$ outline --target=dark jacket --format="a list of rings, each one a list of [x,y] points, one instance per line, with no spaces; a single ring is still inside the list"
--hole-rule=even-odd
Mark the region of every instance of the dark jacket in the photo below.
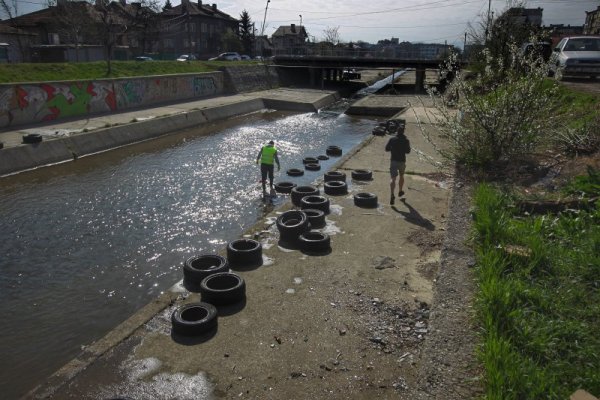
[[[385,150],[391,152],[391,158],[393,161],[404,162],[406,161],[406,154],[410,153],[411,149],[409,140],[404,134],[400,134],[389,139],[388,143],[386,145]]]

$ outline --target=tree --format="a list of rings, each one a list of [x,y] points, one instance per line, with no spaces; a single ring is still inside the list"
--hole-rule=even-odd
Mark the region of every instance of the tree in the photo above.
[[[91,18],[90,9],[92,9],[91,4],[74,0],[59,2],[54,8],[54,16],[59,28],[59,33],[61,33],[64,41],[75,44],[75,53],[76,61],[79,62],[79,50],[86,33],[90,33],[90,22]]]
[[[334,46],[338,45],[341,41],[339,31],[339,26],[337,27],[328,27],[323,31],[324,37],[324,41],[329,43],[333,45]]]
[[[19,14],[18,7],[19,0],[0,0],[0,10],[9,20],[9,26],[18,29],[13,19]],[[25,52],[20,33],[16,32],[17,45],[18,45],[22,60],[25,60]]]
[[[231,29],[227,29],[227,31],[222,35],[221,44],[224,51],[235,52],[241,52],[243,47],[240,39]]]
[[[253,46],[255,39],[253,28],[253,24],[247,11],[245,9],[240,16],[240,37],[244,54],[253,54]]]
[[[105,59],[107,63],[107,76],[112,75],[112,59],[114,49],[128,31],[128,19],[125,14],[120,11],[123,10],[114,3],[109,3],[105,0],[96,3],[94,10],[96,14],[95,35],[98,41],[104,46],[105,52]]]
[[[172,4],[171,4],[170,0],[166,0],[166,2],[163,8],[161,9],[165,10],[169,10],[173,8]]]

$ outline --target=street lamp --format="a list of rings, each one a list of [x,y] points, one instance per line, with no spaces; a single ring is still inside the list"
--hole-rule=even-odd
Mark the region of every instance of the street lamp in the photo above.
[[[267,12],[269,3],[270,3],[270,0],[267,0],[266,6],[265,9],[264,17],[262,26],[261,31],[261,36],[265,35],[264,34],[265,25]]]
[[[300,19],[300,26],[302,26],[302,15],[299,15]]]

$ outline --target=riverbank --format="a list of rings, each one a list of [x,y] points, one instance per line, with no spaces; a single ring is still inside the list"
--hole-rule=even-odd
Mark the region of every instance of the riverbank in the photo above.
[[[432,373],[427,367],[429,342],[439,335],[445,336],[441,352],[452,350],[467,356],[472,353],[464,345],[469,338],[447,335],[454,325],[468,326],[468,301],[448,302],[434,293],[437,286],[449,287],[448,279],[460,268],[469,274],[468,267],[443,254],[454,249],[452,242],[444,241],[449,224],[448,204],[453,178],[436,174],[432,166],[414,153],[407,159],[406,199],[390,207],[387,165],[388,157],[383,151],[387,138],[370,136],[364,143],[337,163],[334,168],[349,175],[350,195],[329,197],[332,204],[327,226],[323,231],[331,235],[332,252],[322,256],[311,256],[279,247],[274,220],[283,211],[292,207],[288,201],[243,235],[258,238],[263,245],[264,265],[251,271],[238,271],[247,284],[247,302],[232,308],[221,310],[217,331],[196,341],[183,339],[171,334],[170,316],[175,307],[199,299],[199,294],[187,292],[180,283],[141,310],[101,340],[85,348],[82,353],[25,398],[109,398],[127,396],[138,399],[173,398],[273,398],[415,398],[414,393],[426,394],[431,388]],[[417,130],[415,118],[425,112],[425,106],[405,112],[407,132],[414,149],[432,155],[432,150]],[[379,208],[365,209],[354,206],[352,194],[366,191],[379,195]],[[350,181],[351,170],[371,168],[374,180],[365,182]],[[439,383],[449,369],[436,364],[434,381]],[[463,293],[461,287],[469,284],[470,280],[452,282],[453,293]],[[453,196],[452,204],[462,204],[464,197]],[[465,398],[449,396],[444,388],[444,398]],[[451,214],[461,209],[451,207]]]
[[[73,161],[81,157],[154,138],[167,134],[267,108],[279,110],[302,112],[313,112],[340,99],[337,92],[307,89],[288,89],[280,88],[198,100],[120,113],[110,114],[58,123],[0,132],[0,142],[4,143],[0,159],[0,176],[30,169],[50,164]],[[39,135],[42,139],[41,143],[29,144],[22,144],[23,135]]]

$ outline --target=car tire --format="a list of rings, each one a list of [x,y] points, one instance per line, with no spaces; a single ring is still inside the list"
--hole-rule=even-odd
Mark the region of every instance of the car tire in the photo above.
[[[315,209],[323,211],[325,214],[329,214],[330,210],[330,203],[329,199],[323,196],[317,195],[309,195],[311,196],[306,196],[301,199],[301,209]]]
[[[362,192],[354,195],[354,204],[359,207],[364,208],[376,208],[378,205],[378,199],[376,195],[372,193]]]
[[[342,150],[340,147],[336,146],[328,146],[326,150],[326,154],[329,156],[341,156],[342,154]]]
[[[217,311],[214,305],[201,302],[196,303],[191,303],[179,307],[171,314],[172,329],[174,333],[187,336],[196,336],[212,330],[217,327]]]
[[[237,274],[226,272],[210,275],[203,280],[200,285],[200,291],[202,302],[204,302],[215,305],[225,305],[237,303],[245,299],[246,287],[244,279]]]
[[[227,257],[230,267],[230,268],[239,267],[250,267],[262,265],[262,246],[258,241],[251,239],[239,239],[228,243],[227,250]]]
[[[315,163],[307,163],[309,164],[305,164],[305,169],[311,171],[317,171],[321,169],[321,167],[319,164]]]
[[[302,210],[306,215],[309,222],[310,229],[319,229],[325,227],[326,223],[325,212],[321,210],[308,208]]]
[[[309,229],[309,220],[307,216],[303,211],[294,210],[290,210],[283,213],[277,218],[276,223],[277,228],[280,234],[280,239],[285,242],[295,242],[301,234]]]
[[[292,168],[287,170],[287,175],[290,176],[300,176],[304,175],[304,171],[300,169],[294,168]]]
[[[329,235],[321,232],[315,231],[310,231],[303,234],[299,236],[299,244],[301,251],[312,253],[323,253],[331,250],[331,241]]]
[[[319,195],[320,193],[319,189],[313,186],[298,186],[293,188],[291,192],[291,198],[292,202],[295,206],[300,207],[301,205],[301,199],[306,196],[313,195]]]
[[[319,162],[319,160],[317,158],[313,157],[306,157],[303,159],[303,163],[304,165],[309,164],[318,164]]]
[[[184,262],[183,271],[183,281],[184,287],[190,291],[195,292],[199,291],[200,284],[203,279],[212,274],[229,271],[229,265],[226,259],[219,255],[209,254],[190,257]]]
[[[348,191],[347,184],[343,181],[328,181],[324,183],[324,190],[325,194],[332,195],[344,195],[348,193]]]
[[[25,144],[33,144],[42,142],[43,138],[41,134],[33,133],[32,134],[28,134],[23,136],[22,139],[22,143]]]
[[[322,161],[329,160],[329,156],[325,155],[319,155],[318,157],[317,155],[317,159]]]
[[[276,192],[281,193],[285,193],[289,194],[293,188],[297,186],[297,184],[290,182],[279,182],[274,185],[274,187]]]
[[[325,182],[332,181],[346,181],[346,174],[342,172],[338,171],[329,171],[324,174],[324,180]]]
[[[351,172],[352,179],[359,181],[367,181],[372,180],[372,171],[368,170],[360,169],[358,169]]]

